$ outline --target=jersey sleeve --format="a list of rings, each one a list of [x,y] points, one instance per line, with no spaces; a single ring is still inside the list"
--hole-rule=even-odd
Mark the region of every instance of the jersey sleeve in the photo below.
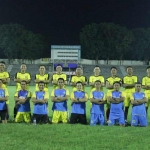
[[[148,98],[148,94],[144,92],[145,96],[145,98],[149,99]]]
[[[50,93],[46,92],[45,93],[44,99],[49,99],[49,94]]]
[[[72,99],[76,98],[74,96],[74,92],[72,92],[70,98]]]
[[[8,96],[9,96],[8,91],[9,90],[5,89],[5,97]]]
[[[108,97],[112,97],[112,92],[108,92],[107,95]]]
[[[31,92],[29,90],[28,93],[27,98],[28,96],[28,98],[32,96]]]
[[[54,97],[55,97],[54,90],[51,92],[51,96]]]
[[[13,96],[18,97],[18,91],[14,93],[16,94]]]
[[[101,82],[104,83],[104,77],[102,75]]]
[[[136,83],[138,79],[137,80],[137,76],[135,76],[134,82]]]
[[[93,91],[91,91],[90,94],[90,99],[93,98]]]
[[[92,81],[92,77],[90,75],[89,80],[90,84]]]
[[[69,91],[70,90],[66,89],[66,95],[69,96]]]
[[[142,85],[146,85],[145,81],[145,77],[143,78],[142,79]]]
[[[14,77],[16,80],[17,78],[18,73],[16,73]]]
[[[36,93],[34,92],[32,96],[32,98],[36,98]]]
[[[28,74],[28,80],[32,79],[31,78],[31,76],[29,72]]]
[[[71,82],[74,82],[74,76],[71,77]]]
[[[88,94],[86,93],[85,92],[85,97],[88,98]]]
[[[65,73],[64,78],[64,80],[67,81],[67,75]]]
[[[121,96],[125,98],[126,96],[125,92],[122,92]]]
[[[133,93],[130,95],[130,99],[131,101],[134,100]]]
[[[107,101],[105,100],[108,100],[106,98],[106,94],[104,92],[103,100]]]
[[[47,80],[51,79],[50,78],[50,75],[48,73]]]
[[[5,78],[10,78],[10,76],[8,72],[5,73]]]

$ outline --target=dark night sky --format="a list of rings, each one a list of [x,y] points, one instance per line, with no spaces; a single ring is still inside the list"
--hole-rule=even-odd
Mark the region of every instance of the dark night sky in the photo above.
[[[55,1],[49,0],[0,0],[0,24],[16,23],[21,24],[27,29],[31,30],[35,33],[40,33],[45,36],[46,36],[48,41],[50,41],[50,44],[79,44],[79,34],[82,28],[87,24],[93,23],[108,22],[113,22],[119,24],[128,28],[145,27],[150,27],[150,0],[79,0],[53,0]]]

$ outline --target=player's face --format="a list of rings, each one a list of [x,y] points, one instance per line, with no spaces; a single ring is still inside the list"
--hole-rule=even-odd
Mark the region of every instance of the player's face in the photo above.
[[[100,70],[101,71],[99,67],[95,67],[94,70],[95,75],[96,74],[100,74]]]
[[[43,91],[44,89],[44,83],[39,83],[39,85],[38,86],[40,91]]]
[[[21,87],[22,89],[26,89],[26,83],[25,82],[21,82]]]
[[[77,90],[80,91],[82,90],[82,84],[80,83],[79,82],[76,86]]]
[[[77,68],[76,70],[76,74],[80,74],[81,76],[82,72],[82,69],[81,68]]]
[[[150,68],[148,68],[147,71],[148,74],[150,74]]]
[[[114,85],[114,89],[117,90],[121,89],[120,88],[120,84],[119,83],[115,83]]]
[[[2,72],[5,68],[5,64],[1,63],[0,64],[0,70],[2,70]]]
[[[62,72],[62,67],[61,66],[57,66],[56,69],[57,72]]]
[[[117,74],[117,70],[114,68],[111,69],[111,74],[115,76]]]
[[[61,87],[65,86],[64,85],[64,81],[63,80],[59,80],[58,82],[58,86]]]
[[[95,88],[97,89],[101,87],[101,83],[99,82],[95,82]]]
[[[136,84],[135,87],[136,92],[137,91],[141,91],[141,84]]]
[[[130,67],[128,68],[127,69],[127,74],[132,74],[133,73],[133,69]]]
[[[26,65],[21,65],[20,69],[22,70],[20,71],[26,71],[27,68]]]
[[[41,73],[45,73],[45,67],[44,66],[40,66],[39,71]]]

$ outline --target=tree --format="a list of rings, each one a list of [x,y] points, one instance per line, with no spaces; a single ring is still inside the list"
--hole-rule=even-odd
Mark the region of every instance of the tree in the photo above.
[[[25,29],[22,25],[16,24],[7,24],[9,25],[4,25],[0,26],[0,48],[4,50],[4,54],[6,55],[9,60],[17,58],[23,59],[28,59],[32,61],[33,60],[41,57],[42,51],[45,49],[46,45],[44,42],[43,37],[39,34],[35,34],[32,32]]]
[[[80,40],[82,48],[82,56],[85,57],[92,59],[95,59],[96,61],[96,63],[98,63],[98,59],[103,57],[102,56],[104,51],[104,43],[102,39],[102,37],[100,33],[101,32],[98,24],[92,23],[94,24],[88,25],[86,25],[82,30],[80,34]]]
[[[99,24],[93,24],[85,26],[82,30],[80,34],[80,39],[82,47],[83,53],[87,55],[91,58],[95,58],[98,63],[98,61],[99,57],[101,59],[108,59],[106,60],[113,59],[118,59],[122,60],[123,56],[129,51],[130,45],[133,40],[134,37],[131,31],[128,30],[124,27],[117,25],[113,23],[101,23]]]

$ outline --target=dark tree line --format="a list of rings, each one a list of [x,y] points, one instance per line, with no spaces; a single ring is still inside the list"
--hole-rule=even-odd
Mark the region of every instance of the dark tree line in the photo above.
[[[120,26],[113,23],[103,23],[97,24],[93,23],[93,24],[86,25],[82,30],[80,34],[80,40],[82,48],[82,58],[92,59],[96,59],[96,63],[99,59],[112,60],[144,60],[148,62],[150,58],[150,28],[138,28],[130,30],[129,30],[125,27]]]

